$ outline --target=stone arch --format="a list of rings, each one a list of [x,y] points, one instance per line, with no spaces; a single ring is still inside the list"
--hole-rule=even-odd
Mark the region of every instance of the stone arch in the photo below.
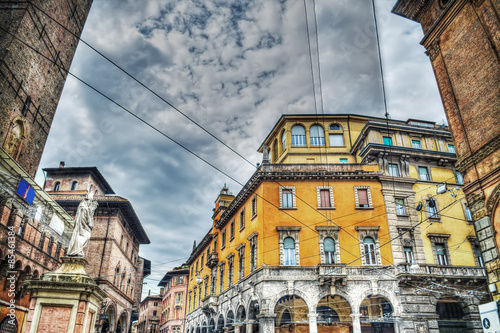
[[[308,305],[305,300],[295,294],[286,295],[280,298],[275,305],[272,313],[274,313],[276,317],[276,328],[280,331],[284,329],[292,331],[294,330],[303,331],[308,330],[309,322],[308,316],[310,312]]]
[[[338,294],[333,295],[329,293],[324,293],[325,295],[319,299],[317,304],[315,310],[318,316],[317,319],[318,325],[323,324],[331,325],[332,322],[342,322],[347,325],[352,325],[352,319],[351,314],[353,313],[351,303],[344,297]]]
[[[288,296],[295,295],[303,299],[307,305],[308,309],[315,309],[317,302],[316,303],[310,298],[308,294],[304,292],[299,289],[294,289],[293,293],[291,295],[288,291],[288,289],[284,289],[279,292],[275,294],[273,298],[271,298],[271,299],[268,306],[269,306],[268,310],[271,314],[273,312],[277,302],[284,296]]]
[[[366,290],[357,297],[356,300],[351,303],[350,302],[353,313],[358,313],[361,303],[366,297],[371,296],[381,296],[387,299],[391,303],[393,310],[393,314],[399,317],[401,309],[401,305],[397,299],[394,295],[394,292],[389,292],[384,290],[378,289],[377,293],[373,293],[373,289],[370,288]]]
[[[117,317],[116,330],[117,333],[123,333],[128,332],[128,314],[126,310],[123,310],[121,314]]]
[[[23,144],[26,138],[27,133],[25,120],[21,117],[17,117],[12,120],[9,132],[3,146],[4,149],[12,158],[17,159]]]
[[[107,314],[107,319],[102,319],[101,322],[101,331],[102,333],[113,332],[116,330],[116,321],[117,323],[116,317],[117,309],[116,304],[108,299],[108,303],[104,311],[105,314]]]
[[[226,322],[223,314],[221,313],[220,313],[217,318],[216,325],[216,332],[222,333],[225,326],[225,322]]]
[[[490,222],[492,226],[498,225],[500,222],[500,185],[497,185],[492,192],[488,199],[486,203],[486,214],[491,217],[490,218]],[[497,234],[497,243],[499,238]]]
[[[233,326],[235,318],[234,312],[230,309],[229,309],[226,315],[226,326]]]
[[[246,317],[246,309],[244,305],[240,304],[237,308],[235,321],[239,324],[245,322],[247,318]]]

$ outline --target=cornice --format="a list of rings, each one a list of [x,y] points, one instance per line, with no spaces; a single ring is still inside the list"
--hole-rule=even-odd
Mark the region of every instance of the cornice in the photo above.
[[[463,8],[470,0],[456,0],[444,9],[436,21],[432,25],[425,35],[421,42],[421,43],[428,51],[432,46],[433,42],[438,41],[441,35],[448,27],[454,20]]]
[[[420,22],[423,15],[427,10],[432,3],[432,0],[399,0],[395,5],[391,11],[391,12],[395,14],[409,19],[415,21]]]

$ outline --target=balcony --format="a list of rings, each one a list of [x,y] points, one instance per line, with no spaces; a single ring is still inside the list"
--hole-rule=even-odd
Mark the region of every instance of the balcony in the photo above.
[[[206,266],[212,269],[213,268],[217,265],[219,261],[218,260],[218,254],[216,251],[212,251],[208,257],[207,258]]]
[[[486,273],[484,268],[476,266],[451,266],[429,265],[420,265],[416,267],[412,267],[408,264],[397,265],[396,276],[405,280],[409,281],[414,279],[421,280],[422,277],[428,277],[437,279],[456,280],[469,280],[473,281],[486,280]]]
[[[325,277],[334,278],[343,278],[347,277],[347,269],[345,265],[319,265],[319,277],[322,278],[327,278]]]
[[[205,313],[209,315],[212,314],[217,313],[217,308],[218,296],[212,295],[210,295],[202,299],[201,306],[201,310]]]

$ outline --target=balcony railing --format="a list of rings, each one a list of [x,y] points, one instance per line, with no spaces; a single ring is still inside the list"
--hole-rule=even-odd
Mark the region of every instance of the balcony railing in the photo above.
[[[410,266],[410,264],[401,264],[397,266],[397,275],[427,275],[442,276],[459,278],[464,277],[486,277],[486,273],[484,268],[475,266],[450,266],[430,265],[426,265]]]
[[[215,267],[218,263],[218,254],[216,251],[212,251],[208,257],[207,258],[206,266],[210,268],[211,268]]]

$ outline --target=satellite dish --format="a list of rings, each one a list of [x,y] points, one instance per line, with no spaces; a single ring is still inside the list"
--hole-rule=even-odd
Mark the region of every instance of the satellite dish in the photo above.
[[[422,202],[419,202],[416,208],[417,211],[421,211],[423,207]]]
[[[428,205],[429,207],[434,208],[436,205],[435,201],[433,201],[435,200],[431,198],[430,200],[429,198]]]

